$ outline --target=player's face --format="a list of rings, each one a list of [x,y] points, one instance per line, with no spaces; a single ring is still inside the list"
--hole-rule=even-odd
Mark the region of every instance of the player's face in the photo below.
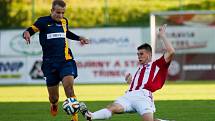
[[[151,62],[151,53],[148,51],[144,49],[140,49],[139,51],[138,49],[137,56],[138,54],[138,59],[140,64],[145,64],[149,62],[150,60]]]
[[[56,20],[54,21],[59,21],[64,17],[65,7],[62,7],[58,5],[55,5],[57,6],[53,6],[55,7],[51,9],[51,15],[52,19]]]

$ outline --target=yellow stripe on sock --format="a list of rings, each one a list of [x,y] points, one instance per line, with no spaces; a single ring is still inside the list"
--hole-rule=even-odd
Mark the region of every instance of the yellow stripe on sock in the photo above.
[[[78,113],[74,113],[76,114],[73,114],[72,119],[72,121],[78,121]]]

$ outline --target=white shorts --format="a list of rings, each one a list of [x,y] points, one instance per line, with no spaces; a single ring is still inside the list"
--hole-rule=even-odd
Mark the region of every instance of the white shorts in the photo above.
[[[124,112],[137,112],[141,115],[145,114],[146,113],[154,113],[156,109],[155,108],[155,107],[152,94],[150,91],[143,89],[139,90],[135,90],[130,92],[129,91],[125,94],[117,99],[114,103],[116,103],[122,105],[124,109]]]

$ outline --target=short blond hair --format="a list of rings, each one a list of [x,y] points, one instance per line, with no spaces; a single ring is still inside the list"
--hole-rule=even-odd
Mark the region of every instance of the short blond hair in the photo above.
[[[66,2],[65,4],[64,0],[53,0],[52,4],[52,8],[53,8],[57,5],[59,5],[61,7],[66,7]]]

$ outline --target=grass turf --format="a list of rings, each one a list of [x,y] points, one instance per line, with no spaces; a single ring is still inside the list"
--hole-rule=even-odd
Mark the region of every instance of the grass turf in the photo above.
[[[215,101],[213,100],[178,100],[174,101],[172,100],[170,101],[156,101],[157,110],[156,117],[158,117],[164,119],[171,119],[177,121],[214,121],[215,119],[214,115]],[[63,112],[61,106],[59,112],[59,113],[56,117],[52,117],[49,113],[49,103],[47,102],[3,102],[1,103],[0,104],[0,120],[3,121],[69,121],[70,117]],[[123,114],[115,115],[109,120],[112,121],[140,121],[140,118],[138,114],[134,113],[132,114]],[[96,110],[101,108],[110,103],[110,101],[87,101],[86,103],[91,110]],[[79,121],[84,121],[83,117],[79,114]]]
[[[155,113],[156,117],[164,119],[169,119],[177,121],[215,121],[214,113],[215,109],[215,82],[185,82],[169,83],[165,85],[163,89],[155,93],[154,95],[157,112]],[[0,120],[3,121],[61,121],[69,121],[70,117],[65,114],[62,110],[61,105],[60,107],[59,114],[54,118],[49,115],[49,106],[46,88],[45,86],[37,85],[30,86],[28,85],[20,85],[16,86],[0,86]],[[79,100],[86,102],[90,110],[94,111],[104,107],[117,97],[123,94],[126,89],[127,89],[127,85],[121,85],[117,84],[107,85],[76,85],[75,88],[78,99]],[[133,113],[135,114],[126,114],[114,115],[109,121],[136,121],[140,120],[139,114]],[[60,89],[60,105],[65,98],[64,93],[62,87]],[[79,116],[79,121],[84,121],[83,116]]]

